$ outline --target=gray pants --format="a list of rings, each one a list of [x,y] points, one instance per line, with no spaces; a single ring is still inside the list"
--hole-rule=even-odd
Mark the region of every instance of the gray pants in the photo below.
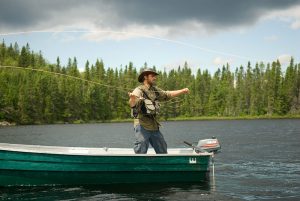
[[[153,131],[144,129],[141,125],[137,125],[134,129],[135,130],[135,134],[136,140],[134,144],[134,150],[136,154],[146,154],[150,143],[151,145],[154,149],[157,154],[166,154],[167,152],[167,145],[163,136],[159,130]]]

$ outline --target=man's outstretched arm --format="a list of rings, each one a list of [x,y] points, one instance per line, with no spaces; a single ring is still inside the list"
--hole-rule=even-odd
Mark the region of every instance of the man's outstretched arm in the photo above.
[[[175,97],[181,95],[181,94],[185,94],[189,93],[189,89],[187,88],[185,88],[183,89],[171,91],[168,91],[171,97]]]

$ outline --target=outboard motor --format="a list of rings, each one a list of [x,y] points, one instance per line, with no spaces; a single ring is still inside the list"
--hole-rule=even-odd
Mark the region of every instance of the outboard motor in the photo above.
[[[205,152],[211,152],[216,153],[220,151],[221,147],[219,142],[214,136],[210,139],[206,139],[200,140],[199,141],[196,147],[192,144],[185,141],[183,142],[194,149],[196,153]]]
[[[220,151],[221,149],[220,143],[219,142],[217,138],[213,137],[210,139],[199,140],[198,145],[197,143],[197,147],[198,147],[203,150],[207,152],[212,152],[216,153]]]

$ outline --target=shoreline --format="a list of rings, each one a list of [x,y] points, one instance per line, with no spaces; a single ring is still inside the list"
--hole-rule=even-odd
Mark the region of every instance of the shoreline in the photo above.
[[[259,116],[239,116],[235,117],[231,116],[228,117],[224,116],[208,116],[190,117],[182,117],[170,118],[165,121],[195,121],[204,120],[202,121],[209,120],[249,120],[270,119],[300,119],[300,115],[292,115],[278,116],[276,115],[272,116],[263,115]]]
[[[5,127],[16,126],[17,124],[13,122],[4,121],[0,121],[0,128],[3,127]]]
[[[170,118],[164,119],[166,118],[160,118],[161,123],[162,122],[173,121],[205,121],[226,120],[259,120],[286,119],[300,119],[300,115],[295,115],[275,116],[269,116],[264,115],[260,116],[242,116],[234,117],[214,116],[209,116],[189,117],[180,117]],[[77,120],[73,122],[62,122],[44,123],[38,122],[31,124],[18,124],[14,122],[2,121],[0,121],[0,128],[3,127],[7,127],[25,125],[42,125],[63,124],[83,124],[104,123],[122,123],[133,122],[133,119],[111,119],[113,120],[93,121],[89,121]]]

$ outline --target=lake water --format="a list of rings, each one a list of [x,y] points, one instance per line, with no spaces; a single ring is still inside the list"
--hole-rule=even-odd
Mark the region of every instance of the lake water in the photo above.
[[[222,145],[222,152],[217,155],[215,161],[215,177],[205,182],[194,184],[154,184],[132,185],[84,186],[60,187],[56,186],[46,187],[18,187],[0,188],[0,200],[117,200],[121,201],[126,200],[300,200],[300,119],[288,120],[283,120],[233,120],[211,121],[192,121],[164,122],[162,130],[169,147],[184,147],[183,141],[197,142],[198,140],[216,136]],[[108,123],[102,124],[58,125],[23,126],[0,128],[0,142],[30,144],[66,146],[105,147],[132,147],[134,139],[132,123]]]

